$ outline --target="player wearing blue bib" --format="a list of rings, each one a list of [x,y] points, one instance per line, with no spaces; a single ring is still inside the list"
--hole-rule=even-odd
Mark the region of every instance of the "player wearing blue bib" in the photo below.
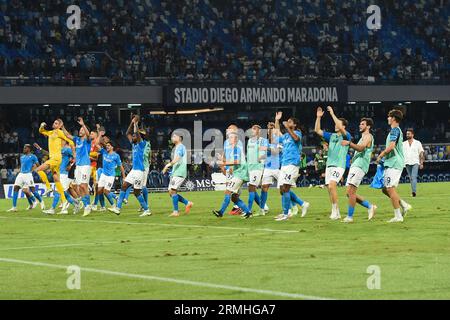
[[[231,201],[237,206],[238,206],[243,213],[243,218],[249,218],[253,215],[245,204],[239,197],[242,184],[249,180],[248,175],[248,169],[242,144],[239,144],[238,133],[238,129],[234,124],[228,127],[227,132],[229,143],[224,149],[225,157],[219,157],[218,162],[221,167],[223,172],[227,171],[232,172],[232,177],[228,178],[224,199],[220,210],[213,210],[214,215],[219,218],[223,217],[225,211]]]
[[[229,135],[231,133],[238,133],[238,128],[236,125],[232,124],[227,128],[226,132],[227,138],[224,143],[224,155],[226,159],[231,159],[233,156],[233,149],[230,142]],[[233,177],[233,167],[231,166],[225,166],[221,168],[223,174],[226,176],[227,184],[230,182]],[[238,215],[242,214],[242,210],[236,205],[233,205],[233,207],[229,213],[231,215]],[[243,145],[241,140],[238,140],[237,145],[238,147],[243,149]]]
[[[179,217],[179,210],[178,203],[180,202],[185,205],[185,213],[188,214],[193,205],[193,203],[184,198],[178,191],[179,187],[181,187],[187,176],[187,152],[186,147],[182,144],[183,137],[175,132],[172,135],[171,139],[174,144],[174,147],[172,159],[164,168],[162,172],[165,175],[171,167],[172,168],[170,182],[168,187],[168,191],[170,196],[172,200],[173,207],[173,211],[170,216],[173,217]]]
[[[259,215],[262,212],[268,211],[267,207],[265,211],[263,206],[261,206],[261,202],[260,197],[256,189],[261,185],[264,168],[264,160],[266,156],[266,152],[268,147],[268,139],[261,137],[260,129],[262,128],[258,125],[253,125],[251,129],[251,136],[247,143],[247,160],[249,176],[248,189],[249,194],[248,203],[248,207],[251,212],[254,201],[260,208]]]
[[[17,212],[17,202],[19,194],[19,190],[22,189],[29,201],[30,205],[27,210],[35,208],[39,202],[43,203],[41,197],[35,191],[34,178],[33,180],[32,172],[39,164],[37,157],[31,153],[31,145],[26,144],[23,149],[23,153],[20,158],[21,168],[20,172],[17,176],[14,183],[14,188],[12,201],[13,205],[11,209],[8,210],[8,212]]]
[[[127,136],[132,146],[132,169],[128,174],[124,180],[116,207],[108,208],[108,210],[120,216],[120,211],[122,207],[122,204],[126,194],[127,189],[133,185],[134,193],[144,211],[140,216],[147,216],[151,215],[149,208],[142,194],[142,190],[144,181],[144,173],[145,169],[144,162],[144,154],[146,146],[146,141],[142,139],[139,129],[139,116],[133,116],[133,117],[127,131]]]
[[[301,143],[302,133],[298,130],[299,126],[299,122],[298,119],[292,117],[282,123],[287,132],[279,138],[279,142],[282,146],[281,167],[278,183],[280,187],[280,193],[282,196],[282,203],[283,213],[276,217],[276,221],[283,221],[290,218],[289,211],[291,207],[291,203],[295,203],[302,207],[302,217],[305,216],[310,205],[309,203],[302,200],[292,191],[290,190],[292,186],[296,186],[296,181],[299,175],[300,157],[302,149],[302,141]],[[282,112],[277,112],[275,119],[275,128],[281,132],[279,123],[282,117]]]

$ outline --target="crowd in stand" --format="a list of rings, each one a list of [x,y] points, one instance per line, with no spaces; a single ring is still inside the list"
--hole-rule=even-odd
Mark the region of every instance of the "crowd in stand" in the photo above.
[[[223,80],[265,80],[283,77],[294,79],[338,79],[411,80],[450,79],[450,6],[447,0],[424,0],[384,1],[382,6],[382,28],[376,31],[367,29],[366,22],[368,15],[366,11],[371,2],[367,0],[285,0],[281,1],[261,0],[186,0],[174,1],[152,0],[109,1],[91,0],[82,2],[82,30],[69,30],[66,26],[66,8],[73,1],[61,0],[0,0],[0,76],[11,76],[39,78],[49,78],[54,81],[83,81],[93,77],[105,77],[113,81],[142,81],[149,77],[166,77],[172,79]]]

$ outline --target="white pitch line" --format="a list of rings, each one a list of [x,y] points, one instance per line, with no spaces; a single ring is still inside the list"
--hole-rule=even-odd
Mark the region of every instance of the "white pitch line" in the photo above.
[[[254,231],[259,231],[275,233],[299,233],[299,231],[295,230],[272,229],[264,228],[256,228],[256,229],[241,227],[212,226],[206,225],[173,224],[157,223],[135,222],[116,221],[104,220],[75,219],[67,219],[45,218],[19,217],[4,216],[0,216],[0,218],[7,219],[33,220],[55,221],[62,222],[76,222],[99,223],[115,224],[134,225],[139,225],[160,226],[169,227],[192,228],[199,228],[216,229],[231,230]]]
[[[174,241],[195,240],[199,240],[221,238],[236,237],[240,234],[226,234],[228,235],[208,236],[204,236],[200,235],[195,237],[168,238],[148,239],[138,239],[134,240],[130,239],[130,242],[126,241],[122,243],[118,240],[114,241],[96,241],[83,243],[67,244],[57,244],[51,245],[33,246],[16,247],[4,248],[0,248],[0,251],[23,250],[28,249],[55,248],[76,247],[91,246],[113,244],[131,244],[138,243],[157,242]],[[264,233],[255,233],[251,234],[245,234],[250,236],[257,235],[261,235]]]
[[[218,284],[180,279],[147,275],[135,274],[100,269],[88,268],[80,268],[81,271],[109,275],[114,276],[131,278],[144,280],[166,282],[193,286],[226,290],[253,293],[264,295],[276,296],[286,298],[313,300],[331,300],[331,298],[320,297],[295,293],[291,293],[278,291],[266,290]],[[29,265],[41,267],[44,267],[67,270],[68,266],[38,262],[29,261],[5,258],[0,258],[0,262]]]

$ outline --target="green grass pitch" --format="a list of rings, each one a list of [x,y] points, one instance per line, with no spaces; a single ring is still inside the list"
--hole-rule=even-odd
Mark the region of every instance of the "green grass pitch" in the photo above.
[[[212,216],[211,210],[220,206],[223,196],[222,192],[196,192],[182,194],[195,203],[190,215],[170,219],[171,203],[168,194],[149,194],[153,217],[138,218],[137,203],[132,195],[119,217],[111,213],[95,213],[83,219],[81,215],[45,216],[38,210],[6,213],[12,204],[7,200],[0,200],[0,299],[287,299],[320,298],[343,299],[450,299],[450,184],[446,183],[420,184],[418,198],[411,198],[408,185],[402,185],[399,189],[403,199],[413,206],[404,223],[398,224],[385,223],[394,215],[389,201],[380,191],[362,187],[359,193],[379,207],[375,220],[368,223],[366,209],[357,206],[354,225],[328,220],[330,206],[326,190],[301,188],[294,191],[312,205],[306,218],[296,217],[288,221],[276,222],[272,218],[281,211],[280,197],[275,189],[270,191],[268,204],[272,210],[268,216],[243,220],[238,217],[226,215],[222,220]],[[81,267],[81,289],[69,290],[66,285],[69,275],[65,267],[74,265]],[[370,275],[366,269],[373,265],[380,267],[380,289],[369,290],[366,284]],[[344,187],[339,189],[341,215],[345,216],[347,206]],[[18,207],[24,209],[27,203],[20,199]],[[246,190],[241,197],[246,200]]]

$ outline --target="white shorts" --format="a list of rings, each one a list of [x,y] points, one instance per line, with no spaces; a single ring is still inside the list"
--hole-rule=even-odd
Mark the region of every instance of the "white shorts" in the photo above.
[[[394,168],[386,168],[384,174],[384,187],[389,188],[393,188],[398,186],[401,177],[402,171]]]
[[[239,194],[241,188],[244,182],[244,181],[236,177],[233,177],[228,183],[226,189],[226,190],[231,192],[234,194]]]
[[[299,177],[299,167],[294,165],[288,165],[286,166],[282,166],[279,173],[278,186],[287,185],[296,186],[296,182],[298,177]]]
[[[134,189],[141,190],[143,186],[143,181],[144,171],[138,170],[134,170],[133,168],[128,174],[125,179],[125,183],[126,182],[132,185]]]
[[[345,169],[344,168],[336,167],[327,167],[325,173],[325,185],[329,185],[330,182],[333,181],[337,183],[339,183],[345,171]]]
[[[248,183],[250,185],[255,186],[257,187],[261,185],[262,175],[263,177],[263,171],[261,170],[253,170],[249,172],[249,179],[250,179]]]
[[[101,174],[100,179],[98,182],[98,188],[103,188],[106,190],[110,191],[113,185],[114,185],[115,177],[116,176],[108,176],[104,174]]]
[[[350,185],[354,186],[358,188],[360,185],[365,175],[365,173],[361,168],[357,167],[351,167],[349,171],[346,183],[346,186]]]
[[[76,185],[85,184],[89,184],[89,182],[91,174],[91,166],[87,165],[88,166],[76,166],[75,171],[75,183]]]
[[[185,178],[184,177],[174,176],[172,178],[171,176],[170,182],[168,188],[168,190],[178,190],[181,186],[185,180]]]
[[[64,191],[67,191],[70,187],[70,186],[74,181],[74,179],[70,179],[68,176],[68,174],[60,174],[60,181],[62,185]]]
[[[14,184],[16,186],[18,186],[23,189],[27,189],[35,186],[34,181],[32,174],[33,173],[19,173],[16,178]]]
[[[274,183],[274,180],[278,181],[279,180],[279,176],[280,170],[278,169],[264,169],[262,180],[262,185],[270,185]]]

